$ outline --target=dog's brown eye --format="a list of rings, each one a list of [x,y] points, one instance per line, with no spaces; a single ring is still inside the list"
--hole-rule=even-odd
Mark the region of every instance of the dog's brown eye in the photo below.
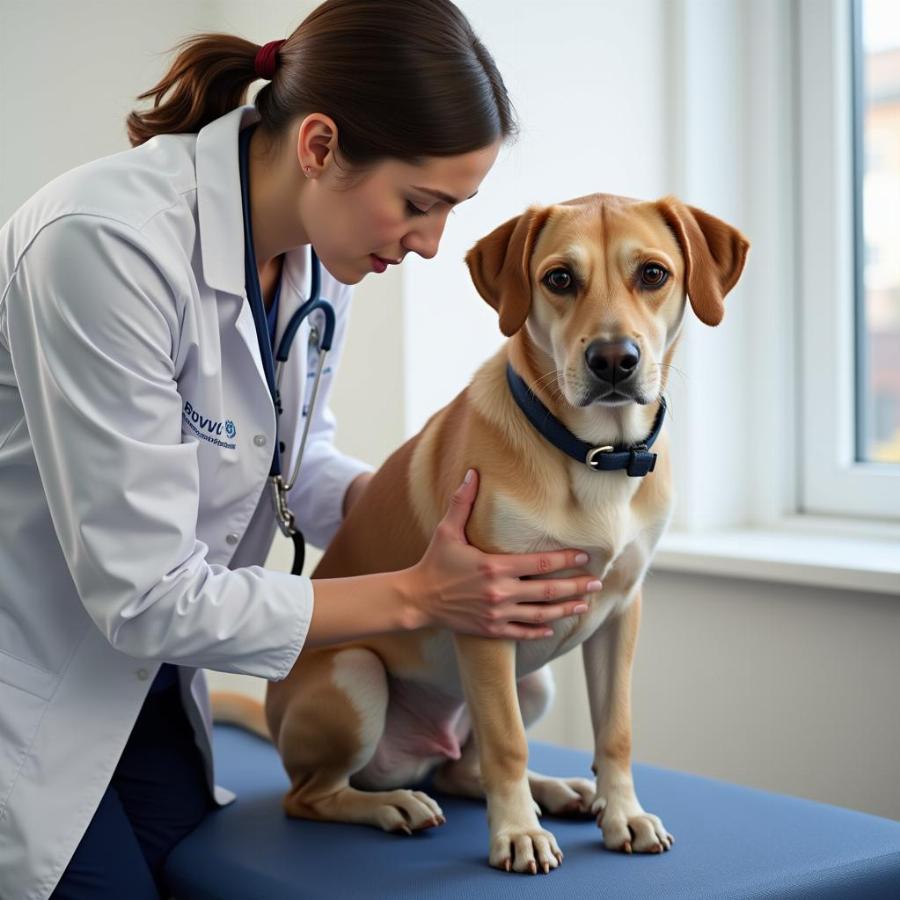
[[[652,263],[647,263],[642,267],[640,275],[642,286],[650,288],[659,288],[665,283],[669,275],[668,271],[658,264]]]
[[[543,280],[545,285],[552,291],[556,293],[568,293],[573,289],[574,281],[570,272],[565,268],[557,268],[550,271],[545,275]]]

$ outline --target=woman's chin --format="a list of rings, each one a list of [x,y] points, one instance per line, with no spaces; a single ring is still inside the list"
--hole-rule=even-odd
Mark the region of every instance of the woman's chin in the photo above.
[[[336,278],[340,282],[347,285],[355,285],[362,281],[369,272],[347,266],[339,273],[332,273]]]
[[[366,268],[364,263],[356,263],[352,261],[340,260],[330,264],[323,258],[319,257],[322,268],[338,281],[347,285],[354,285],[360,282],[371,270]]]

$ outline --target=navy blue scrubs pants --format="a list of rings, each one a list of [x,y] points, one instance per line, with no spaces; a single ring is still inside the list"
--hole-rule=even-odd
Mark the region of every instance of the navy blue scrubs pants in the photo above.
[[[174,666],[163,665],[140,712],[111,781],[90,824],[52,896],[53,900],[154,900],[170,896],[163,874],[164,861],[175,845],[195,827],[214,806],[207,788],[200,754],[180,699]]]

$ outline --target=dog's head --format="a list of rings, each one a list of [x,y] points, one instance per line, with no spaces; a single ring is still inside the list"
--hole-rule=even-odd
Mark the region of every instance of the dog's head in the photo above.
[[[547,207],[533,207],[495,229],[469,251],[466,258],[474,284],[483,298],[498,311],[501,331],[511,337],[524,327],[531,342],[553,358],[559,387],[568,403],[579,408],[595,402],[610,406],[652,402],[662,390],[664,362],[680,330],[687,298],[700,321],[716,326],[724,315],[724,299],[742,272],[749,243],[739,231],[707,213],[669,196],[653,203],[597,194]]]

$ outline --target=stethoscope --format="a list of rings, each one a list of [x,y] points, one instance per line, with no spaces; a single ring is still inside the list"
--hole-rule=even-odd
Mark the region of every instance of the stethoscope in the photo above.
[[[266,380],[276,413],[276,429],[275,444],[269,478],[277,522],[283,534],[292,539],[294,546],[293,574],[301,575],[305,556],[305,543],[303,535],[295,526],[295,517],[288,507],[287,496],[296,483],[313,415],[317,394],[327,355],[331,348],[335,326],[335,313],[331,304],[319,296],[321,280],[321,263],[311,246],[311,278],[310,297],[293,314],[281,338],[274,356],[268,328],[266,311],[260,287],[251,227],[249,181],[249,141],[257,125],[253,124],[239,132],[239,159],[245,242],[245,281],[247,296],[253,316]],[[310,324],[310,349],[318,348],[318,364],[307,408],[299,449],[289,479],[284,479],[281,463],[281,444],[278,431],[278,421],[283,410],[280,391],[281,376],[296,334],[304,319],[317,309],[323,311],[324,321],[320,343],[318,326]],[[273,304],[279,300],[282,279],[279,279]]]

